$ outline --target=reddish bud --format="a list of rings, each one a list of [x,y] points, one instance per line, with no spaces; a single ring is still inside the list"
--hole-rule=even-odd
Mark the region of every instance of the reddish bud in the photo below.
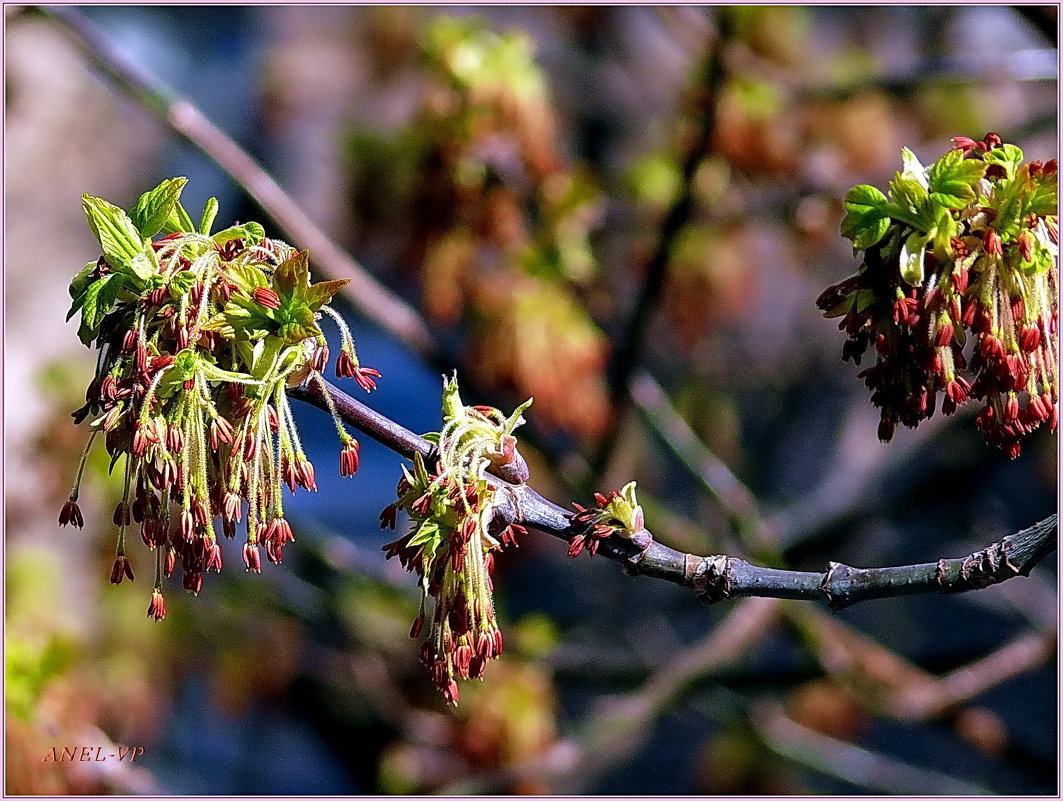
[[[381,378],[381,373],[377,370],[372,368],[358,367],[355,372],[354,378],[361,388],[365,390],[367,393],[377,389],[377,385],[373,378]]]
[[[309,491],[317,491],[315,472],[312,464],[309,460],[302,458],[298,458],[296,466],[296,477],[299,484]]]
[[[279,309],[281,306],[280,298],[276,291],[269,287],[261,286],[256,288],[253,294],[254,301],[260,305],[272,309]]]
[[[985,231],[984,236],[984,243],[986,251],[990,256],[1003,256],[1003,244],[999,234],[995,230],[990,228]]]
[[[234,436],[234,431],[232,425],[223,417],[218,416],[212,421],[210,426],[209,437],[211,448],[216,451],[219,449],[221,443],[232,443]]]
[[[261,563],[260,552],[256,543],[246,542],[243,551],[243,556],[245,567],[245,572],[261,573]]]
[[[326,366],[330,354],[327,345],[321,344],[315,350],[310,361],[310,368],[318,372],[323,372]]]
[[[116,585],[121,583],[124,577],[133,582],[134,577],[130,562],[124,555],[118,555],[113,564],[109,582]]]
[[[84,528],[84,521],[82,513],[76,500],[71,497],[64,505],[59,516],[59,526],[65,526],[71,523],[78,528]]]
[[[1032,352],[1036,350],[1040,344],[1041,337],[1039,329],[1035,326],[1027,326],[1022,329],[1019,338],[1021,348],[1027,352]]]
[[[357,440],[351,438],[345,445],[340,455],[340,472],[343,477],[353,476],[357,472],[359,465],[359,454],[360,446]]]
[[[147,612],[147,617],[153,618],[157,621],[160,621],[166,617],[166,607],[164,597],[158,589],[154,589],[151,598]]]
[[[354,358],[352,353],[345,347],[341,349],[336,364],[336,374],[338,378],[351,378],[356,376],[358,369],[358,365]]]
[[[424,613],[418,615],[413,624],[410,631],[410,638],[413,639],[417,638],[422,632],[425,620]]]
[[[945,323],[938,328],[935,339],[935,346],[940,347],[945,347],[950,343],[953,337],[953,327],[951,323]]]

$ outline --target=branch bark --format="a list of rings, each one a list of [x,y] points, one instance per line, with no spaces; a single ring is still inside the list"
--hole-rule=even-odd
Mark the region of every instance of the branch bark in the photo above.
[[[615,535],[601,542],[598,553],[621,564],[627,575],[646,575],[695,590],[702,601],[714,603],[734,598],[755,596],[824,602],[834,610],[870,599],[925,593],[951,593],[983,588],[1019,576],[1026,576],[1041,559],[1055,550],[1057,539],[1057,514],[964,557],[896,567],[862,568],[831,562],[825,572],[807,572],[763,567],[726,555],[700,556],[676,550],[655,541],[643,550],[626,538]],[[491,484],[500,491],[497,513],[506,523],[526,524],[566,542],[583,531],[570,520],[574,513],[548,500],[526,484],[514,484],[492,475]],[[341,418],[363,433],[409,459],[418,453],[431,458],[432,444],[325,381]],[[310,383],[291,390],[289,396],[327,410],[321,384]]]

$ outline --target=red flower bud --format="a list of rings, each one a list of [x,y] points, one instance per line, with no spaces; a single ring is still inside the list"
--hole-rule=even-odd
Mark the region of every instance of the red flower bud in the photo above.
[[[245,572],[261,573],[261,561],[259,548],[256,544],[249,542],[244,544],[243,555],[245,567]]]
[[[277,292],[269,287],[261,286],[256,288],[253,294],[254,301],[260,305],[272,309],[279,309],[281,306],[280,298]]]
[[[151,598],[147,612],[147,617],[151,617],[158,621],[160,621],[166,617],[166,607],[164,597],[158,589],[154,589]]]
[[[71,497],[64,505],[59,516],[59,526],[65,526],[71,523],[78,528],[84,528],[84,521],[82,513],[76,500]]]
[[[120,554],[116,558],[113,564],[109,582],[116,585],[121,583],[124,577],[133,582],[134,577],[131,565],[125,556]]]
[[[340,472],[343,477],[353,476],[357,472],[359,465],[359,454],[360,446],[357,440],[352,438],[346,444],[341,452],[340,459]]]

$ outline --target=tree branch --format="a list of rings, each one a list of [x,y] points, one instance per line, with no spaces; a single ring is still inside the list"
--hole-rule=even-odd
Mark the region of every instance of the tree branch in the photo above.
[[[727,555],[701,556],[681,552],[655,541],[643,550],[626,538],[616,535],[602,541],[597,552],[622,565],[626,574],[658,578],[695,590],[703,601],[712,603],[739,597],[756,596],[818,601],[837,609],[865,600],[931,592],[950,593],[983,588],[1020,575],[1026,576],[1037,563],[1056,548],[1058,516],[1054,515],[965,557],[897,567],[861,568],[831,562],[825,572],[808,572],[761,567]],[[523,523],[566,542],[583,531],[571,521],[573,512],[556,505],[525,484],[512,484],[496,476],[489,476],[492,484],[500,493],[496,514],[506,523]],[[409,459],[418,453],[429,458],[434,451],[431,443],[326,382],[340,417],[358,430]],[[327,410],[321,384],[312,383],[290,390],[290,396]]]
[[[696,137],[682,165],[680,190],[666,214],[628,325],[622,334],[612,362],[609,377],[611,399],[614,412],[609,429],[602,438],[592,461],[592,474],[599,477],[608,465],[618,439],[617,435],[630,400],[630,386],[633,373],[642,353],[652,314],[665,283],[668,267],[680,235],[687,223],[694,206],[694,181],[698,168],[709,152],[715,130],[720,91],[725,77],[724,54],[730,35],[730,22],[727,13],[717,13],[717,37],[704,64],[701,91],[702,114]]]

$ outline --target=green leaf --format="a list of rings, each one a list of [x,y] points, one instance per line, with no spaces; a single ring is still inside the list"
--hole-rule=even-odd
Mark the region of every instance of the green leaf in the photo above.
[[[218,201],[216,197],[210,197],[206,203],[200,219],[199,228],[199,233],[208,236],[210,235],[210,230],[217,215],[219,206]]]
[[[86,264],[75,276],[72,280],[69,286],[69,293],[72,299],[77,299],[83,295],[91,282],[90,276],[95,270],[98,262],[94,261]]]
[[[852,188],[847,194],[844,201],[846,212],[841,224],[841,234],[853,241],[854,248],[866,249],[878,243],[885,234],[889,226],[888,201],[881,191],[870,185],[859,185]]]
[[[922,283],[924,275],[924,260],[925,250],[930,237],[914,231],[906,240],[900,254],[900,277],[908,284],[914,286]]]
[[[296,253],[277,267],[274,273],[274,289],[283,297],[296,300],[302,300],[305,296],[309,281],[308,252],[302,251]]]
[[[1013,176],[1021,163],[1024,157],[1023,151],[1015,145],[1009,144],[1004,144],[999,147],[991,150],[983,155],[983,160],[988,164],[994,164],[1002,166],[1005,170],[1009,178]]]
[[[1032,189],[1028,169],[1028,165],[1024,165],[1013,178],[1000,180],[996,184],[994,193],[988,204],[997,214],[990,225],[999,233],[1005,242],[1011,242],[1018,234],[1023,222],[1024,208]]]
[[[245,246],[252,246],[261,242],[264,237],[264,229],[258,223],[251,222],[240,225],[235,225],[214,234],[211,238],[219,245],[223,245],[232,240],[236,239],[240,239],[244,241]]]
[[[243,224],[243,227],[246,233],[248,245],[255,245],[260,243],[265,237],[265,231],[262,225],[256,222],[251,221]]]
[[[930,197],[940,205],[952,209],[962,208],[977,199],[974,185],[982,179],[987,165],[982,161],[975,159],[963,159],[963,150],[953,149],[943,156],[930,167],[929,176]]]
[[[241,290],[248,295],[252,295],[257,287],[268,286],[269,282],[262,270],[251,265],[233,264],[227,267],[226,272],[228,280],[235,284]]]
[[[1058,171],[1050,174],[1042,174],[1039,178],[1033,181],[1033,188],[1029,193],[1025,203],[1023,216],[1031,213],[1044,217],[1058,214]]]
[[[150,244],[131,260],[129,269],[132,276],[139,280],[141,284],[148,281],[153,275],[158,273],[158,263],[155,257],[154,252]]]
[[[123,285],[123,277],[116,273],[109,273],[91,284],[86,291],[82,303],[82,322],[79,332],[79,336],[86,345],[94,339],[100,324],[113,305]]]
[[[914,153],[909,148],[905,147],[902,150],[902,161],[903,165],[902,174],[906,177],[912,179],[925,188],[929,188],[925,169]]]
[[[416,547],[427,543],[438,538],[440,532],[438,524],[429,518],[421,524],[417,531],[408,544],[408,547]]]
[[[448,378],[444,377],[442,403],[443,419],[445,423],[464,415],[464,404],[460,396],[455,372],[454,377]]]
[[[311,285],[308,289],[306,295],[306,303],[311,310],[316,311],[323,305],[331,300],[343,287],[349,283],[349,279],[336,280],[319,282]]]
[[[511,434],[518,427],[526,422],[522,415],[533,403],[533,398],[530,398],[518,406],[505,422],[502,430],[504,434]]]
[[[928,231],[935,225],[939,207],[931,200],[925,187],[919,182],[898,172],[890,185],[890,192],[893,203],[889,209],[889,214],[924,232]]]
[[[90,226],[100,245],[108,263],[115,269],[129,269],[133,258],[141,252],[144,246],[143,240],[137,228],[123,210],[100,198],[85,194],[82,199],[84,210]]]
[[[174,300],[178,300],[189,292],[197,279],[196,274],[190,270],[185,270],[175,274],[171,279],[169,285],[169,293]]]
[[[142,236],[148,238],[154,237],[162,230],[171,215],[183,189],[187,182],[187,178],[175,177],[164,181],[153,189],[141,195],[130,212],[130,218]]]
[[[312,324],[308,325],[294,322],[281,325],[276,335],[287,344],[294,345],[311,338],[315,338],[323,334],[317,326]]]

